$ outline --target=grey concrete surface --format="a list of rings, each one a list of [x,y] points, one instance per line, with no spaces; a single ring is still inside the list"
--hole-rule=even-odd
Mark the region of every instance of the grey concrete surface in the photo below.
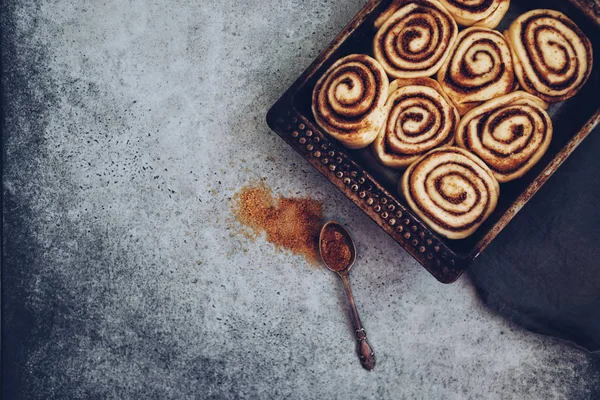
[[[364,0],[225,1],[61,0],[31,1],[6,0],[2,16],[5,111],[5,325],[18,334],[5,338],[4,359],[14,363],[4,374],[4,392],[15,398],[103,398],[122,399],[245,398],[342,399],[590,399],[597,394],[600,368],[596,358],[565,343],[525,331],[494,315],[481,303],[467,277],[450,286],[441,285],[373,223],[322,178],[264,124],[266,110],[360,8]],[[229,199],[244,184],[261,179],[282,195],[308,195],[324,201],[326,215],[344,222],[357,241],[358,257],[352,278],[363,321],[378,356],[378,366],[371,374],[361,369],[355,355],[340,282],[329,272],[309,267],[301,258],[277,250],[263,238],[253,241],[237,234],[239,227],[231,218]]]

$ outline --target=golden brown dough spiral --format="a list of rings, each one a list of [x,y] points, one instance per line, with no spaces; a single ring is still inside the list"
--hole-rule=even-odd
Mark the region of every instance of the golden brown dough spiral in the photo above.
[[[312,110],[316,121],[329,135],[338,140],[346,147],[354,149],[365,147],[372,143],[375,139],[385,119],[384,106],[387,98],[389,82],[384,70],[376,60],[364,54],[353,54],[342,58],[333,64],[319,80],[313,90],[312,103]]]
[[[452,15],[459,25],[466,26],[476,25],[493,29],[499,24],[508,9],[510,4],[510,0],[439,0]]]
[[[432,150],[417,160],[407,169],[402,178],[402,190],[410,207],[432,230],[450,239],[460,239],[469,236],[486,220],[496,207],[499,194],[499,187],[498,183],[487,166],[474,155],[461,148],[447,146]]]
[[[506,182],[521,177],[535,165],[547,150],[552,138],[553,129],[551,120],[544,108],[544,103],[539,99],[523,91],[519,91],[489,101],[467,113],[461,121],[457,129],[457,144],[481,158],[493,172],[498,182]]]
[[[549,102],[558,102],[574,96],[582,87],[590,75],[593,62],[592,46],[589,40],[576,24],[560,12],[552,10],[532,10],[518,17],[510,26],[505,34],[507,38],[512,51],[516,74],[523,89]]]
[[[437,0],[414,0],[400,4],[396,4],[397,9],[380,27],[374,38],[374,55],[389,75],[395,78],[404,78],[425,77],[433,75],[438,69],[446,57],[456,38],[458,31],[456,23],[451,16]]]
[[[450,53],[439,70],[437,79],[444,90],[455,103],[461,114],[478,105],[482,102],[512,92],[517,82],[515,77],[510,49],[503,35],[496,31],[490,29],[478,27],[470,27],[460,32]]]
[[[433,148],[454,143],[454,134],[459,118],[458,114],[452,103],[445,95],[437,82],[429,78],[415,78],[404,80],[395,80],[390,85],[390,93],[385,107],[387,118],[372,146],[376,156],[384,165],[394,168],[403,168]]]

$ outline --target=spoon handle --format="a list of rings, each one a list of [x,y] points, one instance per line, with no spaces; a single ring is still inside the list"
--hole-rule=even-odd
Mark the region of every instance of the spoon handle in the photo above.
[[[362,367],[368,370],[372,370],[375,367],[376,359],[374,351],[368,342],[366,333],[362,326],[355,303],[348,274],[340,274],[344,285],[345,290],[351,310],[352,322],[354,328],[357,341],[357,351]]]

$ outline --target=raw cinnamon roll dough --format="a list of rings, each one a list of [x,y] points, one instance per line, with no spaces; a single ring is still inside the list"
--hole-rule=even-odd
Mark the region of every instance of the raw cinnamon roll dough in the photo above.
[[[316,121],[329,135],[338,140],[346,147],[354,149],[365,147],[372,143],[375,139],[385,119],[384,105],[388,96],[389,79],[380,64],[374,59],[364,54],[352,54],[341,59],[334,63],[318,81],[313,91],[312,102],[312,110]]]
[[[498,182],[507,182],[521,177],[537,163],[547,150],[552,138],[553,129],[551,120],[544,109],[545,103],[534,96],[522,91],[518,91],[489,101],[467,113],[462,119],[456,131],[457,144],[481,158],[493,172]]]
[[[437,82],[429,78],[415,78],[411,79],[400,79],[393,81],[390,85],[390,94],[385,106],[387,118],[372,146],[375,155],[384,165],[394,168],[405,168],[416,159],[433,148],[454,143],[454,133],[459,120],[458,113]]]
[[[499,24],[508,9],[510,4],[510,0],[439,0],[442,4],[452,15],[458,24],[464,26],[469,26],[474,25],[493,29]]]
[[[393,4],[390,10],[397,6],[396,10],[382,23],[374,39],[374,55],[389,75],[395,78],[404,78],[425,77],[433,75],[437,71],[449,52],[458,34],[458,28],[455,21],[444,7],[436,0],[412,0],[414,1]],[[388,16],[390,11],[385,11],[383,15]],[[379,19],[376,23],[380,23],[384,19]]]
[[[568,99],[576,94],[581,88],[589,77],[592,69],[593,60],[592,47],[589,40],[576,24],[563,14],[557,11],[540,9],[530,11],[518,17],[510,26],[505,35],[510,45],[513,57],[515,72],[522,88],[528,92],[537,96],[548,102],[556,102]]]
[[[517,83],[514,73],[510,48],[502,34],[490,29],[478,27],[470,27],[460,32],[450,54],[442,64],[437,77],[439,83],[456,105],[461,116],[467,111],[487,100],[509,93],[514,90]]]
[[[405,172],[401,181],[402,191],[410,207],[432,230],[450,239],[461,239],[470,235],[486,220],[496,207],[499,195],[499,184],[488,167],[474,155],[461,148],[446,146],[433,150],[416,160]]]

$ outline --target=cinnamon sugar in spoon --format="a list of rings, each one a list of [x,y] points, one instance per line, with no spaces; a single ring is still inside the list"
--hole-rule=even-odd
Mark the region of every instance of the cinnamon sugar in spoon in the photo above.
[[[349,271],[355,261],[356,255],[356,250],[353,242],[347,231],[338,223],[334,221],[329,221],[321,229],[319,240],[319,250],[321,257],[327,268],[336,273],[341,277],[351,310],[351,317],[357,341],[357,352],[362,366],[367,370],[371,370],[375,367],[376,359],[373,348],[368,344],[366,333],[362,326],[355,303],[352,292],[349,279]]]

